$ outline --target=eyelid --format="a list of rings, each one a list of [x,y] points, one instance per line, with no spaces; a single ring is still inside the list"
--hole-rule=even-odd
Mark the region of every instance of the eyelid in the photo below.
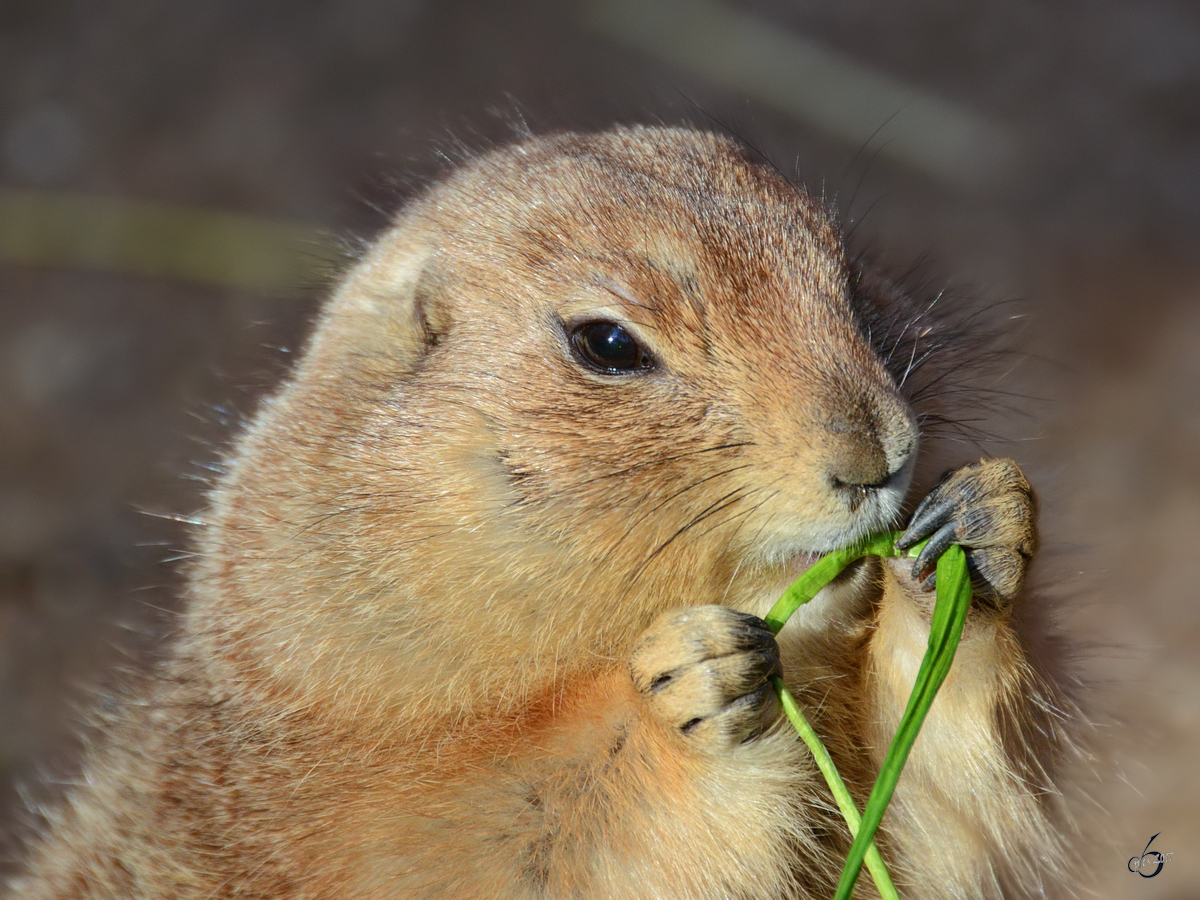
[[[599,282],[600,286],[634,308],[654,310],[654,307],[639,300],[632,291],[623,285],[608,278],[604,278]]]

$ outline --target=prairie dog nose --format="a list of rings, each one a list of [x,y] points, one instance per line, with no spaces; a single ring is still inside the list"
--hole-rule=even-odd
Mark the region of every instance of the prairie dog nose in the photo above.
[[[848,488],[863,489],[884,487],[904,469],[915,453],[917,438],[916,428],[905,410],[890,403],[887,409],[880,411],[868,407],[857,422],[834,422],[826,424],[825,428],[832,438],[827,473],[830,485],[836,489]]]
[[[870,432],[854,432],[843,436],[830,461],[828,472],[831,485],[836,489],[844,487],[878,487],[885,483],[895,471],[889,466],[887,456],[881,443],[875,434]]]

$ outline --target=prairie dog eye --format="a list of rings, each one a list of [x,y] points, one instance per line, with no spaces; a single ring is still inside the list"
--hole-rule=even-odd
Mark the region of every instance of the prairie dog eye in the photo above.
[[[623,374],[647,370],[653,367],[654,361],[649,353],[630,332],[616,323],[605,321],[590,321],[574,326],[570,333],[570,343],[577,357],[588,366],[605,374]]]

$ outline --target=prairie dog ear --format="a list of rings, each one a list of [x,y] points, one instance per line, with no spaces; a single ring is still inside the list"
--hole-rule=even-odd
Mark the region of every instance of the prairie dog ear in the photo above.
[[[399,378],[414,371],[426,353],[439,343],[451,324],[444,287],[435,262],[437,255],[428,246],[409,239],[400,227],[380,241],[362,261],[349,272],[327,306],[315,332],[308,357],[314,366],[324,368],[349,358],[370,371]]]
[[[422,343],[421,352],[426,352],[438,344],[450,329],[452,324],[451,311],[448,304],[447,281],[432,259],[427,257],[413,288],[412,303],[413,324],[418,330],[418,337]]]

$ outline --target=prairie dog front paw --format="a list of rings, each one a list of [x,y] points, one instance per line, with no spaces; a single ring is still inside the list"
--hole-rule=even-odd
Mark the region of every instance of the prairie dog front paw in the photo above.
[[[919,578],[930,570],[937,558],[952,543],[960,544],[966,552],[968,567],[977,587],[977,595],[996,605],[1005,606],[1020,592],[1028,565],[1037,547],[1036,507],[1031,487],[1019,467],[1010,459],[990,459],[950,471],[918,506],[906,531],[896,543],[897,548],[904,549],[927,537],[928,541],[913,566],[913,578]],[[924,586],[931,587],[934,579],[930,574]]]
[[[673,727],[694,744],[712,752],[734,747],[757,736],[778,718],[780,708],[768,678],[781,673],[779,651],[773,634],[762,619],[721,606],[709,605],[676,610],[660,617],[642,636],[631,657],[630,672],[634,685],[656,717]]]

